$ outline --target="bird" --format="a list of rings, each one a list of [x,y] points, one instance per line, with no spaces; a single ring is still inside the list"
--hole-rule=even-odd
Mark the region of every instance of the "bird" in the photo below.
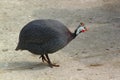
[[[87,31],[87,29],[82,21],[75,30],[76,31],[72,32],[61,22],[57,20],[51,19],[37,19],[39,20],[35,20],[31,21],[24,26],[21,30],[19,36],[19,38],[17,46],[15,50],[17,51],[18,50],[27,50],[33,54],[41,56],[38,58],[42,58],[42,62],[47,62],[48,64],[51,68],[55,67],[59,67],[59,65],[55,64],[52,63],[50,59],[48,54],[51,54],[63,48],[70,42],[74,39],[75,39],[76,36],[81,33]]]

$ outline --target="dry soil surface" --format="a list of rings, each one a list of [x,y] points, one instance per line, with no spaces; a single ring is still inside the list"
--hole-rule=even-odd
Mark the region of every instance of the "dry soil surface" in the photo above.
[[[0,3],[0,80],[120,80],[120,1],[118,0],[10,0],[1,0]],[[61,21],[63,23],[73,32],[80,22],[84,22],[89,29],[86,33],[83,33],[79,35],[63,49],[53,54],[49,54],[51,61],[60,65],[60,67],[55,68],[57,67],[52,68],[48,67],[47,63],[42,63],[42,62],[39,58],[39,56],[34,55],[27,51],[15,51],[15,47],[17,46],[19,33],[23,26],[29,22],[30,21],[35,19],[53,19]]]

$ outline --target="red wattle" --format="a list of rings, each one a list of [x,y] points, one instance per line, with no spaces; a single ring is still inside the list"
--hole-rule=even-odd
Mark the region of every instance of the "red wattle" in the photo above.
[[[82,32],[85,32],[85,30],[82,30]]]

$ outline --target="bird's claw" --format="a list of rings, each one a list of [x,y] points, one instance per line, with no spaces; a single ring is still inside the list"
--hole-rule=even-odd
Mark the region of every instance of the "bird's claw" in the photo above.
[[[49,65],[51,68],[56,67],[60,67],[60,65],[54,64],[49,64]]]
[[[58,65],[54,63],[55,64],[51,63],[51,62],[48,57],[46,57],[43,55],[42,54],[39,58],[39,59],[42,58],[42,62],[47,62],[51,68],[55,67],[59,67],[59,65]]]

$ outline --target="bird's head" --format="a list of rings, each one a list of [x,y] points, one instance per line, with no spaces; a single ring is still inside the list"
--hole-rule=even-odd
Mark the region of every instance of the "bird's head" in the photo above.
[[[75,31],[75,33],[76,37],[79,33],[82,33],[88,30],[85,26],[85,24],[81,22]]]

